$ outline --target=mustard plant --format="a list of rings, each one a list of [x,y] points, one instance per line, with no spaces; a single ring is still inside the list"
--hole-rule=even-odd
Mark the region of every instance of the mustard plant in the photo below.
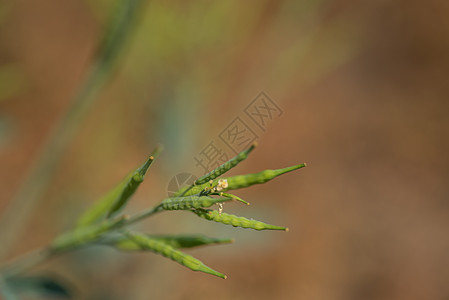
[[[4,266],[2,270],[3,279],[12,278],[31,267],[58,254],[70,252],[81,247],[100,245],[127,252],[146,251],[154,252],[172,260],[194,271],[199,271],[226,279],[226,275],[213,269],[191,255],[184,253],[181,249],[208,245],[229,243],[234,240],[227,238],[214,238],[196,234],[190,235],[152,235],[148,233],[134,232],[127,229],[129,225],[133,224],[160,212],[176,210],[188,211],[203,219],[237,227],[258,230],[271,230],[288,231],[287,227],[272,225],[256,220],[229,214],[223,212],[221,204],[225,202],[234,201],[250,204],[237,196],[225,192],[267,182],[283,174],[305,167],[306,163],[275,170],[265,170],[259,173],[222,177],[227,172],[244,160],[256,145],[252,146],[209,173],[202,176],[190,186],[181,188],[175,196],[164,199],[154,206],[135,215],[131,216],[122,213],[132,196],[143,181],[147,172],[160,153],[163,148],[157,147],[139,168],[132,172],[121,182],[97,201],[83,214],[79,218],[73,228],[57,237],[48,247],[34,254],[35,259],[29,260],[21,264],[20,260],[9,265]],[[218,204],[218,210],[208,209]]]
[[[222,176],[247,158],[257,145],[254,144],[212,171],[198,178],[191,186],[180,188],[173,197],[163,199],[152,207],[130,216],[123,213],[131,198],[143,181],[150,168],[161,152],[162,147],[158,147],[148,156],[140,167],[126,176],[124,180],[98,200],[84,213],[80,216],[71,229],[55,238],[49,245],[13,260],[0,267],[0,293],[8,300],[17,299],[15,289],[25,288],[39,289],[62,296],[70,296],[64,286],[45,277],[28,276],[23,274],[33,267],[58,255],[74,251],[82,247],[101,245],[130,253],[141,251],[155,252],[192,270],[206,273],[225,279],[226,275],[211,268],[182,250],[186,248],[231,243],[233,239],[209,237],[197,234],[175,235],[154,235],[147,233],[129,231],[129,226],[159,213],[180,210],[192,213],[192,217],[196,216],[206,220],[236,227],[259,230],[271,230],[288,231],[287,227],[271,225],[260,221],[224,213],[222,203],[234,201],[249,205],[248,201],[228,192],[258,184],[265,183],[283,174],[305,167],[306,163],[274,170],[266,170],[256,173],[226,177]],[[37,163],[31,171],[15,199],[14,204],[5,214],[0,227],[0,232],[5,242],[0,249],[0,258],[3,258],[23,228],[20,224],[21,220],[27,218],[41,197],[46,184],[51,181],[51,175],[68,144],[74,135],[79,124],[114,70],[118,59],[137,14],[141,9],[143,0],[131,0],[129,1],[118,1],[115,15],[105,34],[96,58],[84,83],[75,97],[72,108],[47,143]],[[17,211],[16,207],[26,207],[20,215],[10,214],[9,211]],[[217,204],[218,210],[210,209]]]

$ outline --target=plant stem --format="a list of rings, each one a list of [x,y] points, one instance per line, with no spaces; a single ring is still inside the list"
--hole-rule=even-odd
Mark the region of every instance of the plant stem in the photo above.
[[[27,253],[21,256],[16,258],[2,266],[1,271],[3,278],[11,277],[35,266],[47,260],[55,254],[48,247],[43,249],[38,249]]]
[[[62,251],[54,251],[50,247],[46,248],[40,249],[27,253],[8,262],[0,268],[0,277],[5,278],[16,275],[36,266],[53,257],[58,254],[69,252],[81,247],[79,246],[73,248]],[[130,225],[138,222],[163,210],[160,205],[157,205],[157,206],[142,212],[130,218],[120,226],[114,229],[118,230]],[[104,236],[104,234],[101,234],[94,240],[87,243],[81,246],[87,246],[96,242]],[[0,283],[0,291],[2,285]]]
[[[157,205],[157,206],[142,212],[134,216],[127,220],[123,227],[126,226],[136,223],[148,217],[161,211],[162,211],[162,209],[160,205]]]

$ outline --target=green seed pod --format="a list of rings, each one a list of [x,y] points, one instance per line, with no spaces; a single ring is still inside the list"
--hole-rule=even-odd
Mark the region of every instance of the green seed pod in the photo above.
[[[120,194],[109,211],[107,215],[108,219],[116,214],[126,205],[128,201],[135,192],[139,186],[143,181],[147,170],[154,160],[154,156],[150,156],[143,166],[136,170],[132,176],[122,190]]]
[[[247,149],[241,152],[236,156],[231,159],[210,172],[202,176],[195,181],[194,185],[199,185],[210,181],[220,176],[228,171],[237,165],[242,161],[246,159],[251,152],[256,146],[258,144],[254,143]]]
[[[227,178],[228,186],[225,190],[231,190],[243,188],[251,186],[255,184],[261,184],[271,180],[283,174],[302,168],[306,166],[306,164],[300,164],[298,165],[289,167],[281,169],[271,170],[265,170],[261,172],[252,174],[232,176]]]
[[[167,198],[162,201],[160,205],[164,210],[186,210],[194,208],[202,208],[209,207],[215,204],[233,200],[230,198],[215,198],[207,196],[187,196],[185,197],[179,197]]]
[[[127,203],[127,202],[137,189],[140,184],[144,179],[146,173],[151,164],[161,151],[162,147],[157,147],[143,165],[125,178],[121,183],[114,188],[97,202],[87,211],[80,217],[77,223],[78,227],[91,225],[99,221],[105,217],[111,217],[117,214]]]
[[[251,185],[264,183],[273,179],[283,174],[305,167],[306,165],[305,163],[285,168],[273,170],[265,170],[261,172],[257,173],[227,177],[222,178],[227,180],[227,188],[223,189],[223,191],[233,190],[251,186]],[[178,194],[184,193],[184,196],[193,195],[198,194],[205,190],[213,188],[218,185],[218,181],[221,179],[216,179],[211,183],[205,183],[200,185],[194,186],[191,189],[185,188],[179,191]]]
[[[227,276],[214,270],[204,264],[199,260],[187,254],[182,252],[163,242],[152,239],[150,239],[146,236],[142,234],[134,233],[127,233],[126,236],[144,249],[149,250],[168,258],[194,271],[198,271],[206,273],[217,276],[226,280]]]
[[[80,246],[84,245],[97,239],[103,234],[110,231],[120,227],[125,223],[128,217],[124,216],[124,217],[116,219],[112,219],[106,220],[101,223],[88,226],[80,227],[68,232],[63,234],[55,239],[50,247],[51,251],[57,252],[71,249]]]
[[[196,209],[191,211],[206,220],[214,221],[223,224],[235,226],[233,227],[249,228],[257,230],[281,230],[288,231],[288,228],[268,224],[255,220],[250,220],[246,218],[228,214],[224,213],[219,213],[218,211],[201,209]]]
[[[230,239],[212,238],[201,235],[176,235],[172,236],[168,235],[144,235],[149,239],[158,241],[166,244],[174,248],[189,248],[207,245],[217,244],[232,243],[234,240]],[[117,249],[125,251],[134,251],[143,250],[145,249],[134,241],[125,236],[120,236],[112,240],[107,241],[106,244],[115,246]]]

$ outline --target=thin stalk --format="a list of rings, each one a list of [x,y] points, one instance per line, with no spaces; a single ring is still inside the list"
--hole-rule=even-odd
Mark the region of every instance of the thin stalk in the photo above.
[[[163,211],[162,207],[159,205],[152,208],[142,212],[134,216],[129,218],[126,222],[123,227],[126,226],[136,223],[148,217],[161,211]]]

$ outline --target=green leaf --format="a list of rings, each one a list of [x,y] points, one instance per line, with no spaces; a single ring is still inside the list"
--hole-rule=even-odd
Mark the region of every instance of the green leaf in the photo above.
[[[118,213],[126,205],[128,201],[143,181],[146,173],[152,163],[163,149],[159,145],[152,153],[142,166],[140,167],[132,173],[125,177],[125,179],[98,201],[80,217],[77,223],[78,227],[90,225],[100,221],[106,217],[110,218]]]
[[[201,235],[145,235],[149,240],[153,240],[157,241],[162,242],[174,248],[189,248],[207,245],[217,244],[232,243],[233,239],[212,238]],[[120,236],[106,242],[106,244],[115,246],[118,249],[124,251],[139,251],[146,249],[135,242],[135,241],[125,236]]]
[[[219,179],[215,179],[212,183],[205,183],[200,185],[194,186],[191,188],[187,187],[180,190],[177,194],[184,194],[184,196],[200,194],[203,191],[211,190],[213,188],[217,186],[220,180],[227,180],[227,187],[222,189],[222,191],[226,191],[238,189],[248,187],[257,184],[261,184],[271,180],[283,174],[305,167],[306,165],[305,163],[285,168],[272,170],[265,170],[257,173],[227,177]]]
[[[288,231],[288,228],[284,227],[267,224],[253,219],[250,220],[246,218],[228,214],[224,213],[219,213],[218,211],[201,209],[196,209],[191,211],[201,217],[207,220],[234,226],[234,227],[249,228],[257,230],[279,230]]]
[[[198,271],[206,273],[217,276],[221,278],[226,279],[226,275],[216,271],[207,266],[199,260],[191,256],[176,249],[168,244],[164,243],[164,242],[149,238],[143,234],[135,233],[126,233],[126,236],[131,240],[132,240],[141,247],[146,250],[150,250],[158,254],[160,254],[194,271]]]
[[[193,196],[167,198],[162,201],[160,205],[165,210],[187,210],[193,208],[202,208],[209,207],[215,204],[221,203],[232,200],[232,198],[215,198],[207,196],[197,196],[193,195]]]
[[[76,228],[73,230],[65,233],[55,239],[50,246],[50,250],[53,252],[59,252],[72,249],[77,247],[82,246],[99,238],[105,233],[121,227],[123,226],[128,218],[126,215],[122,217],[117,219],[107,219],[100,223]]]

